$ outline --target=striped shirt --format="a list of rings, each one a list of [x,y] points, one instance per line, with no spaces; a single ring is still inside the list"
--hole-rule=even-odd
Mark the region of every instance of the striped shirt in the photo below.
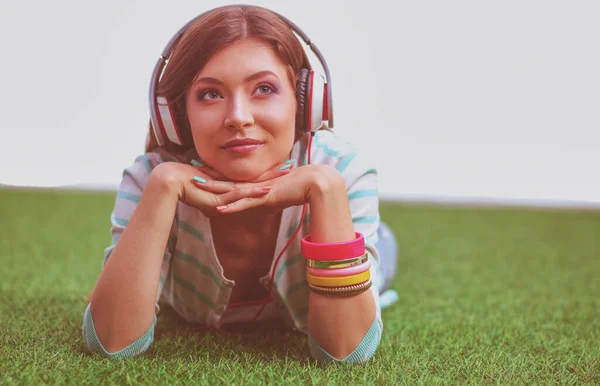
[[[187,321],[215,326],[225,323],[250,321],[258,311],[260,306],[227,309],[234,282],[226,277],[216,254],[209,220],[197,209],[179,201],[163,259],[156,301],[156,315],[160,310],[158,303],[160,299],[168,304]],[[383,326],[379,301],[379,255],[375,246],[377,242],[377,230],[380,220],[376,169],[348,143],[342,140],[329,130],[319,130],[314,137],[311,152],[311,163],[328,165],[337,169],[343,177],[346,185],[354,229],[364,235],[368,257],[371,263],[372,292],[376,302],[376,315],[373,325],[359,348],[349,356],[355,361],[363,361],[372,356],[380,339]],[[311,337],[308,328],[308,310],[309,288],[305,278],[306,268],[300,249],[300,239],[309,233],[310,207],[307,212],[299,233],[281,257],[277,266],[273,266],[278,256],[300,224],[302,206],[294,206],[283,210],[275,251],[269,274],[260,279],[260,284],[268,290],[271,284],[270,277],[274,270],[273,302],[265,308],[258,320],[283,319],[286,324],[308,334],[313,356],[326,361],[335,359],[321,349]],[[185,156],[175,156],[161,147],[138,157],[132,165],[124,170],[111,217],[112,244],[105,250],[103,266],[108,259],[135,210],[151,172],[159,163],[173,161],[190,163],[191,159]],[[97,341],[88,305],[84,318],[84,339],[92,350],[108,355]],[[291,158],[296,159],[296,167],[307,164],[307,139],[302,139],[293,146]],[[152,340],[154,323],[147,333],[145,341],[131,347],[130,355],[145,351]]]

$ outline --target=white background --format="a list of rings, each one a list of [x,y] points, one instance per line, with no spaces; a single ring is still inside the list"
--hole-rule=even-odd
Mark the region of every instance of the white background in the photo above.
[[[247,1],[276,10],[299,25],[320,48],[332,72],[337,132],[373,157],[380,173],[380,190],[383,197],[495,199],[504,200],[572,200],[600,204],[600,2],[594,1],[352,1],[304,1]],[[148,121],[147,93],[149,78],[159,53],[173,34],[191,18],[213,7],[233,3],[225,1],[3,1],[0,14],[1,79],[0,108],[0,183],[9,185],[50,186],[81,184],[115,188],[123,170],[142,152]]]

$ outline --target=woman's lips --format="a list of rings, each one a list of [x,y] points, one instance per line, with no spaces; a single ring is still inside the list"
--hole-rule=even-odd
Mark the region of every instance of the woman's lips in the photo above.
[[[224,147],[224,150],[235,153],[249,153],[256,150],[261,147],[264,143],[258,143],[254,144],[246,144],[236,145]]]

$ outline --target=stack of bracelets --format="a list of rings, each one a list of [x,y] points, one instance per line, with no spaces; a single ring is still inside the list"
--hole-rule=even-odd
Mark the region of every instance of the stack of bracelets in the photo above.
[[[324,295],[341,296],[357,295],[369,289],[372,284],[370,277],[370,264],[365,248],[365,243],[363,235],[357,232],[354,240],[340,243],[316,243],[311,241],[310,235],[305,236],[301,241],[301,253],[306,260],[307,268],[306,279],[311,290]]]

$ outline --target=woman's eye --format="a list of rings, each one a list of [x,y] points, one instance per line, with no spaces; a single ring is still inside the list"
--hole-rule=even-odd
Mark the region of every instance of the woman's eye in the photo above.
[[[202,91],[198,93],[198,99],[201,100],[212,100],[217,99],[221,97],[219,93],[216,91],[212,90],[208,90],[206,91]]]
[[[266,84],[262,84],[257,87],[256,92],[259,94],[269,94],[275,91],[275,89],[270,85]]]

